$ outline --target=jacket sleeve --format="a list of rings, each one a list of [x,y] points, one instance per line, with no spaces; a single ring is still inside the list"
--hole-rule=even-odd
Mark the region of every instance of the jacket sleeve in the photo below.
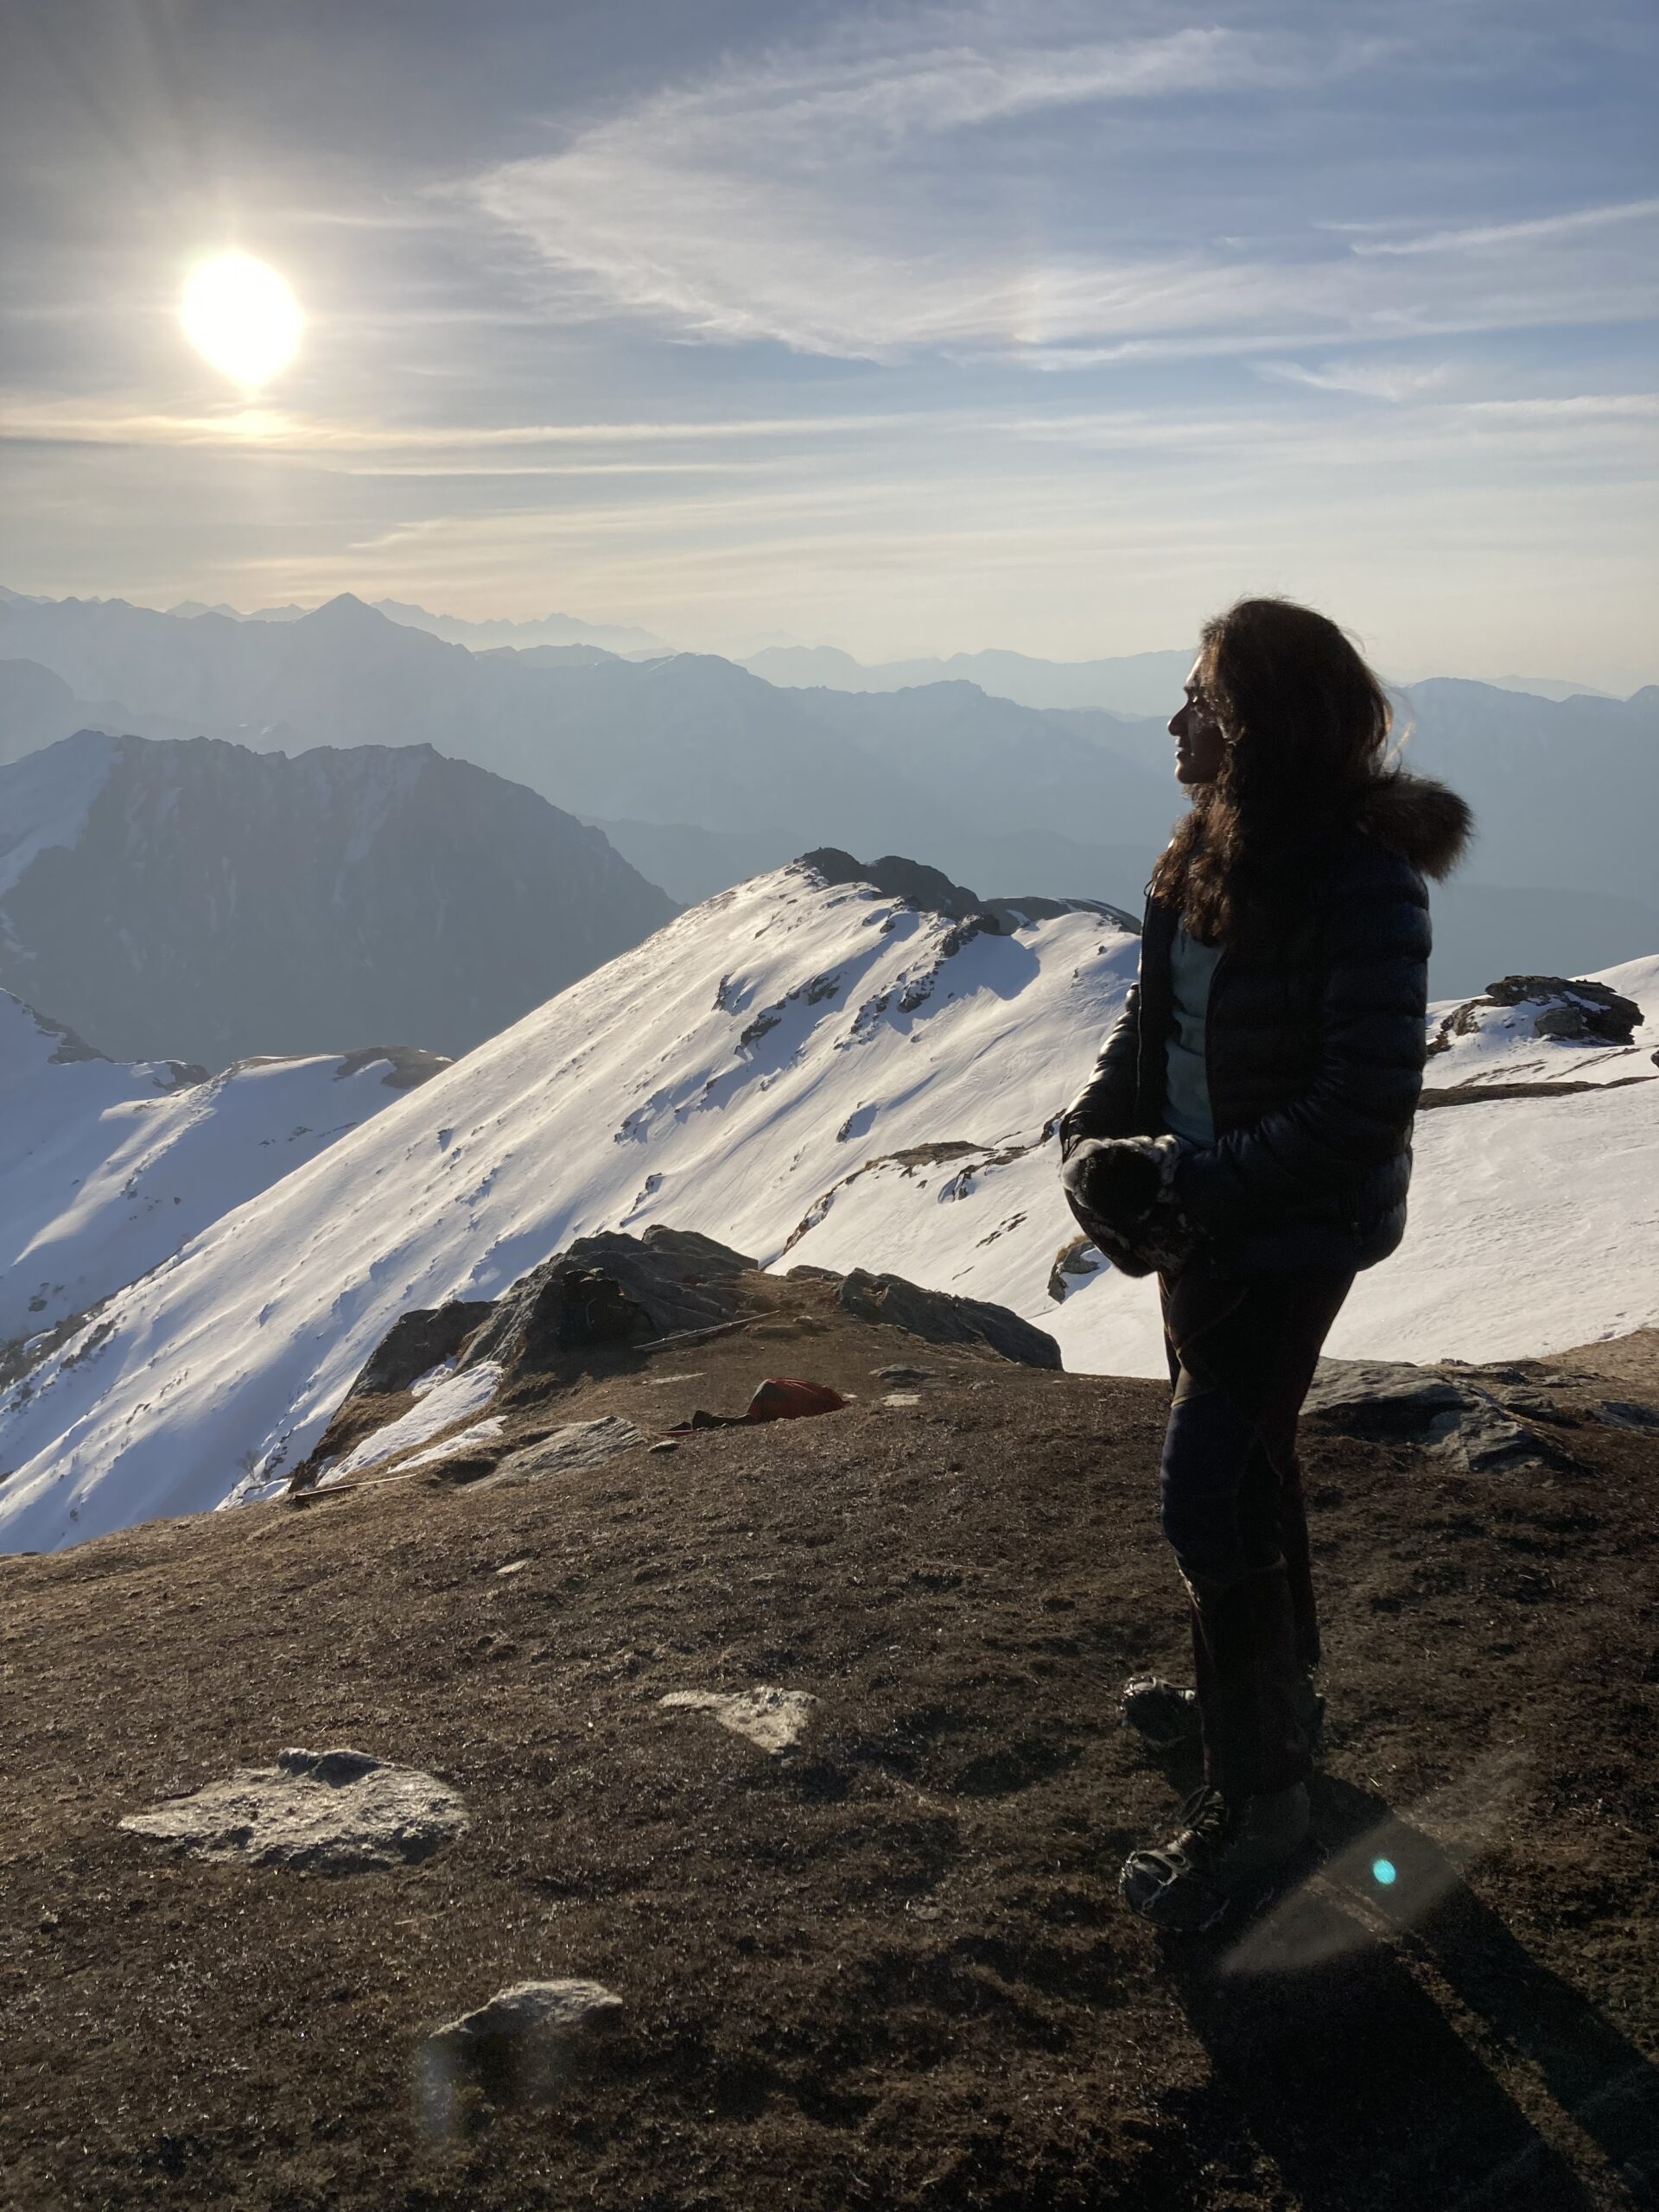
[[[1130,988],[1119,1016],[1103,1045],[1090,1076],[1060,1117],[1059,1132],[1062,1161],[1084,1139],[1117,1137],[1141,1133],[1134,1128],[1135,1099],[1138,1085],[1140,984]]]
[[[1408,863],[1380,854],[1338,886],[1328,912],[1325,971],[1319,1000],[1316,1072],[1306,1093],[1184,1158],[1175,1173],[1175,1195],[1189,1221],[1202,1233],[1216,1236],[1246,1231],[1301,1211],[1310,1202],[1340,1201],[1355,1191],[1368,1171],[1395,1156],[1408,1141],[1421,1086],[1426,1055],[1427,964],[1431,942],[1427,893],[1421,878]]]

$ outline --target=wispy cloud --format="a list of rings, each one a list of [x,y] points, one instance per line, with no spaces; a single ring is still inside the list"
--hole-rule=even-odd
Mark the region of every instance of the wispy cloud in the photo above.
[[[1196,251],[1149,257],[1031,249],[1027,221],[1016,212],[1000,217],[961,188],[976,157],[968,135],[1069,109],[1121,107],[1287,81],[1315,67],[1295,42],[1223,28],[1187,28],[1139,40],[1065,39],[1054,9],[1033,6],[1020,15],[959,9],[857,26],[645,99],[581,133],[556,155],[505,164],[474,181],[475,202],[531,246],[545,268],[609,311],[622,306],[703,338],[772,340],[802,351],[882,359],[913,348],[962,346],[990,339],[1033,343],[1114,328],[1132,332],[1196,323],[1214,314],[1216,294],[1249,289],[1249,279],[1223,276]]]
[[[1440,230],[1402,239],[1390,240],[1370,237],[1357,238],[1349,250],[1357,257],[1382,257],[1459,252],[1513,244],[1562,238],[1615,225],[1659,217],[1659,198],[1648,198],[1565,212],[1524,220]],[[1359,226],[1344,226],[1356,231]]]
[[[1376,359],[1330,362],[1319,367],[1309,367],[1287,360],[1261,361],[1253,365],[1259,377],[1323,391],[1370,398],[1397,404],[1410,400],[1445,382],[1452,365],[1445,360],[1422,363]]]
[[[1338,233],[1300,215],[1241,238],[1224,165],[1204,157],[1220,92],[1231,116],[1263,117],[1287,96],[1314,101],[1378,60],[1376,41],[1340,28],[1314,41],[1283,16],[1274,29],[1190,25],[1139,38],[1077,35],[1078,12],[1060,0],[1033,0],[1019,10],[988,4],[869,17],[645,97],[574,134],[556,153],[495,167],[465,187],[474,203],[528,250],[527,281],[542,288],[550,314],[642,316],[677,336],[727,342],[768,340],[802,353],[888,362],[922,353],[1001,357],[1039,368],[1093,366],[1180,353],[1246,352],[1631,316],[1650,311],[1643,274],[1605,238],[1586,252],[1580,232],[1611,233],[1654,202],[1402,238]],[[1087,227],[1052,221],[1030,181],[1065,160],[1061,140],[1086,174],[1094,218]],[[1137,156],[1166,161],[1182,194],[1183,219],[1147,231]],[[1285,155],[1288,206],[1306,207],[1306,180]]]
[[[175,414],[119,406],[91,406],[0,396],[0,441],[88,445],[224,446],[297,454],[529,453],[540,447],[665,445],[836,439],[849,434],[949,427],[957,419],[951,415],[868,413],[518,424],[392,424],[330,420],[260,409],[236,409],[203,415]]]

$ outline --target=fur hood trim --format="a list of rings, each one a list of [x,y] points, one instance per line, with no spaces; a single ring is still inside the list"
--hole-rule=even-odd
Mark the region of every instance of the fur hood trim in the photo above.
[[[1461,798],[1437,780],[1396,769],[1377,779],[1364,797],[1358,814],[1359,825],[1380,842],[1402,855],[1425,874],[1440,880],[1460,863],[1475,830],[1471,810]]]

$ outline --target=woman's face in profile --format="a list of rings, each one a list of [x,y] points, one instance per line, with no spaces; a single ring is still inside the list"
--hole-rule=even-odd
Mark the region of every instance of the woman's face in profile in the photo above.
[[[1212,783],[1220,772],[1225,744],[1220,723],[1205,702],[1201,678],[1202,662],[1196,659],[1185,680],[1184,702],[1167,723],[1169,732],[1176,740],[1176,776],[1182,786],[1193,787]]]

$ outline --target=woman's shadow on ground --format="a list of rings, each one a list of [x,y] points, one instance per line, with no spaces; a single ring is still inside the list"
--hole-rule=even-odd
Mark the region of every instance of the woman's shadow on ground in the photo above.
[[[1619,2204],[1659,2207],[1659,2070],[1581,1994],[1531,1956],[1460,1878],[1469,1852],[1442,1845],[1375,1796],[1327,1777],[1316,1784],[1316,1831],[1323,1862],[1310,1878],[1229,1938],[1168,1945],[1171,1978],[1213,2066],[1211,2082],[1182,2101],[1181,2116],[1194,2144],[1236,2145],[1240,2129],[1270,2155],[1307,2211],[1516,2212]],[[1548,2142],[1500,2085],[1479,2045],[1529,2068],[1567,2121]],[[1424,1982],[1446,1984],[1473,2018],[1461,2034]]]

